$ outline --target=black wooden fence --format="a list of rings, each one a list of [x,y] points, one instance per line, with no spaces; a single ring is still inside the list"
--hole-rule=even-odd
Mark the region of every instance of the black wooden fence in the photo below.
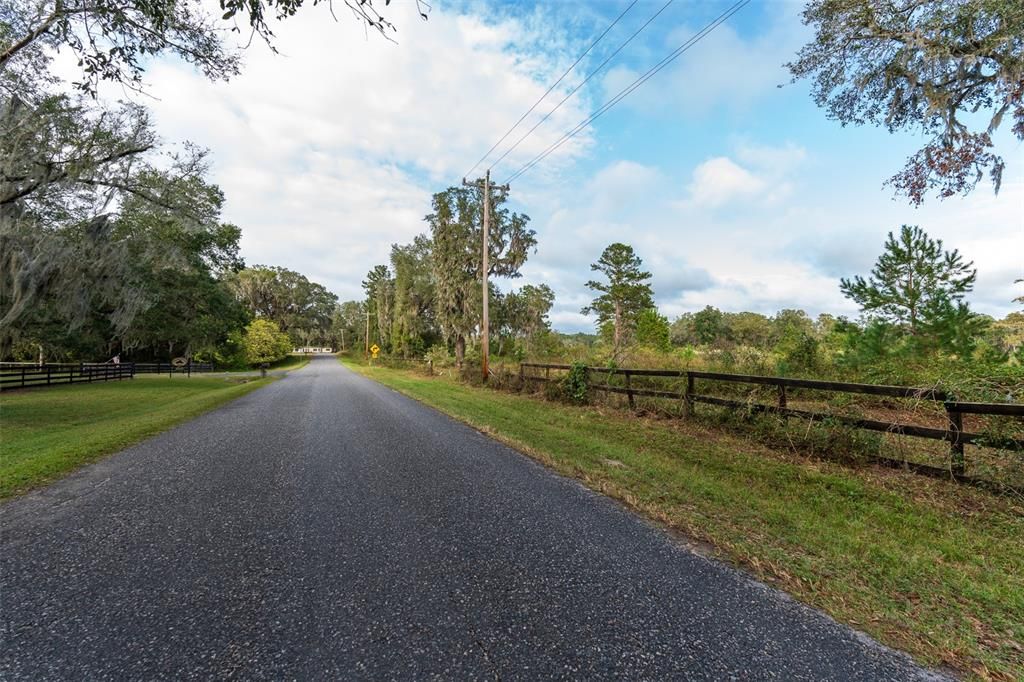
[[[983,434],[964,432],[963,414],[1024,417],[1024,404],[961,402],[937,389],[867,384],[682,370],[640,369],[615,369],[587,367],[588,387],[593,390],[626,395],[630,406],[635,407],[634,396],[673,399],[681,402],[685,416],[693,414],[695,403],[701,403],[754,412],[768,412],[784,416],[837,423],[856,428],[907,436],[946,441],[950,444],[950,466],[949,470],[915,464],[922,473],[951,473],[961,478],[964,473],[964,444],[971,444],[1014,450],[1024,450],[1024,439],[1010,438],[996,438]],[[920,400],[941,403],[945,411],[945,428],[939,428],[867,419],[789,408],[787,404],[787,387]],[[697,392],[697,380],[705,382],[722,382],[774,386],[778,392],[775,404],[769,404],[736,400]],[[568,371],[573,366],[564,364],[522,363],[518,372],[522,382],[558,380],[550,375],[552,371]],[[632,377],[657,377],[685,379],[685,390],[669,391],[633,386]],[[624,376],[624,386],[615,386],[610,384],[611,376]],[[527,370],[544,370],[543,376]],[[604,383],[592,381],[598,377],[604,377]]]
[[[136,373],[134,363],[108,364],[80,364],[71,364],[23,365],[19,366],[5,365],[0,367],[0,389],[25,388],[80,383],[100,382],[133,378]]]
[[[138,374],[172,374],[176,373],[185,374],[210,372],[214,371],[214,365],[211,363],[187,363],[181,366],[177,366],[168,362],[153,362],[149,363],[134,363]]]
[[[39,365],[28,363],[0,363],[0,389],[24,388],[127,379],[131,378],[138,374],[181,374],[204,373],[214,371],[214,365],[210,363],[189,363],[179,366],[166,362],[146,363],[56,363]]]

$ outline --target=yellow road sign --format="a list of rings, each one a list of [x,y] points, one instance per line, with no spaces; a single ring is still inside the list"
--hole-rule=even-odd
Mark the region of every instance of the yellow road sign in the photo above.
[[[380,352],[380,348],[375,344],[370,347],[371,354],[372,352],[375,356]]]

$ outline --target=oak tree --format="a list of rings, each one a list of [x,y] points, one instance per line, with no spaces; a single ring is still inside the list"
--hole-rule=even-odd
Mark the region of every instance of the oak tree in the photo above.
[[[922,132],[929,140],[888,183],[918,205],[930,189],[945,197],[971,191],[987,172],[998,192],[1005,165],[1004,159],[994,152],[992,135],[1008,117],[1013,135],[1024,141],[1024,4],[1017,0],[810,0],[803,13],[803,22],[815,30],[815,38],[801,49],[795,61],[786,65],[795,79],[810,78],[815,101],[840,123],[883,125],[892,132],[903,129]]]
[[[435,310],[442,332],[448,340],[454,342],[457,363],[461,366],[464,357],[467,339],[478,329],[481,317],[483,268],[482,263],[482,201],[478,190],[464,187],[451,187],[433,195],[433,212],[425,217],[431,231],[432,261],[435,285]],[[535,232],[528,228],[529,216],[512,212],[504,204],[507,198],[503,192],[495,192],[490,195],[491,200],[488,251],[488,275],[509,278],[519,278],[521,268],[536,243]]]

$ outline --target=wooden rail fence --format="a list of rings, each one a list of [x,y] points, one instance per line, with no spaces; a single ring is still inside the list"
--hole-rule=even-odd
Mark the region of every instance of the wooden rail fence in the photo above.
[[[589,389],[626,395],[631,408],[635,407],[635,396],[681,400],[685,416],[693,414],[695,403],[701,403],[754,412],[768,412],[787,417],[796,417],[816,421],[828,421],[866,430],[944,441],[950,443],[950,470],[922,465],[910,465],[924,473],[938,473],[964,477],[964,444],[971,444],[1014,450],[1024,450],[1024,439],[1008,438],[994,439],[983,434],[964,432],[963,414],[1024,417],[1024,404],[960,402],[941,390],[934,389],[710,372],[704,371],[586,367]],[[881,421],[790,408],[787,404],[787,388],[800,388],[836,392],[922,400],[942,403],[946,417],[946,428],[939,428]],[[775,405],[729,399],[697,392],[697,380],[773,386],[778,390]],[[558,380],[550,375],[552,371],[569,371],[573,366],[564,364],[522,363],[519,369],[521,382]],[[632,377],[655,377],[685,379],[685,389],[680,392],[637,387],[632,386]],[[625,386],[614,386],[609,383],[612,376],[623,376]],[[594,383],[591,378],[605,376],[604,383]],[[543,377],[527,370],[544,370]]]
[[[181,374],[202,373],[214,371],[214,365],[210,363],[188,363],[180,367],[168,362],[138,363],[54,363],[41,365],[29,363],[6,363],[0,363],[0,388],[25,388],[66,384],[129,379],[138,374]]]
[[[80,364],[6,366],[0,367],[0,389],[25,388],[56,385],[130,379],[136,374],[134,363],[108,364]]]
[[[136,373],[141,374],[168,374],[181,373],[185,374],[210,372],[214,371],[214,365],[211,363],[189,363],[179,367],[167,362],[156,362],[154,363],[134,363],[136,367]]]

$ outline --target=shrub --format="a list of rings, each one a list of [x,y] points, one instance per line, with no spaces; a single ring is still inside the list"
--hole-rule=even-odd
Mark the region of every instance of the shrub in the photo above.
[[[562,391],[565,397],[570,401],[576,404],[583,404],[587,402],[588,392],[588,375],[585,363],[574,362],[561,382]]]
[[[424,355],[424,361],[432,364],[435,370],[447,368],[454,366],[454,358],[449,351],[446,345],[440,344],[434,344]]]

